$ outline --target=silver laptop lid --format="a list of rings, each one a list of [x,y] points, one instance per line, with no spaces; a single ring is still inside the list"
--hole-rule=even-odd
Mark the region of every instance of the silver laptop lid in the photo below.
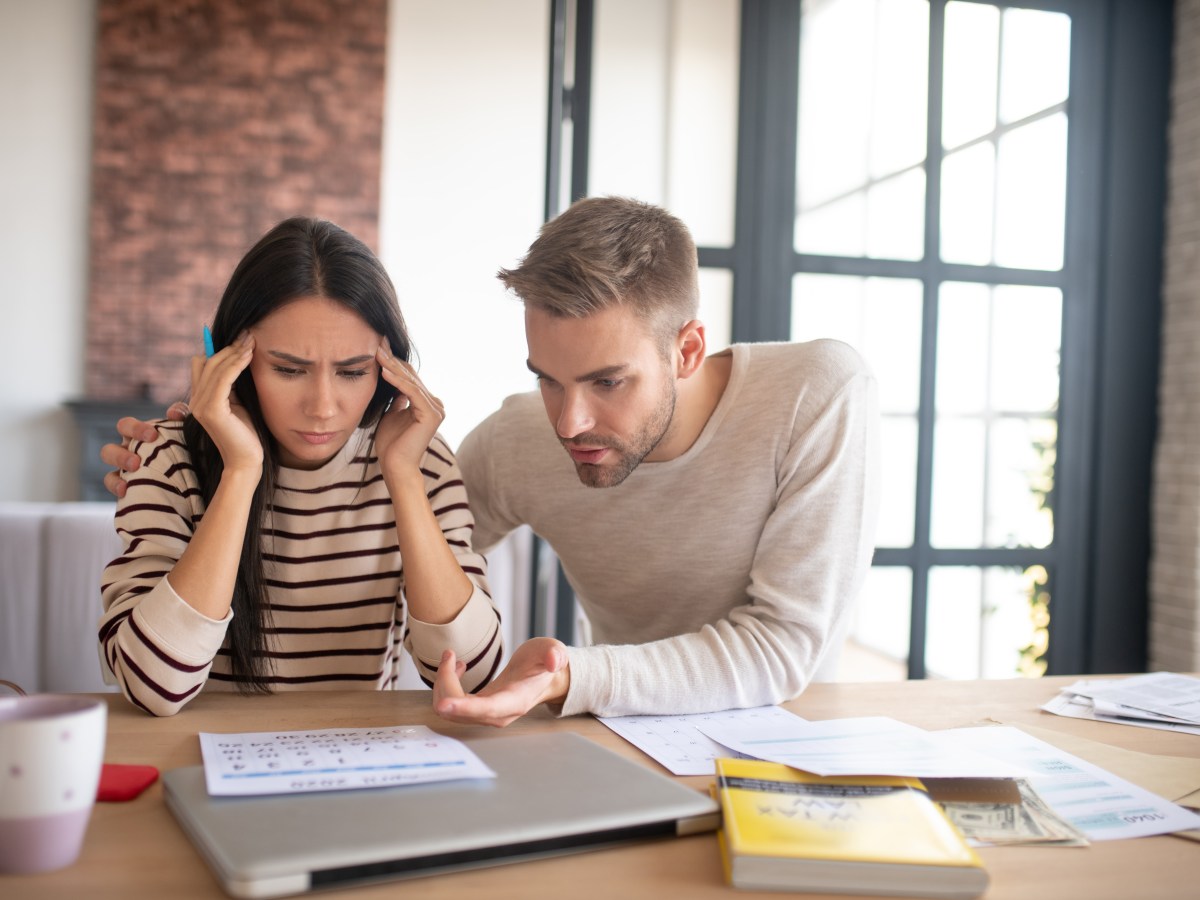
[[[167,804],[207,861],[226,891],[236,897],[272,897],[518,861],[644,839],[711,830],[719,824],[718,805],[708,796],[569,732],[526,735],[498,735],[464,742],[498,774],[495,779],[466,780],[378,789],[261,797],[209,797],[201,766],[171,770],[163,776]]]

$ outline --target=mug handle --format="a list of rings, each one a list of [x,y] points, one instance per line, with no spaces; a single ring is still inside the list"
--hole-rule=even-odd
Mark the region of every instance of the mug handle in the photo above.
[[[21,696],[26,696],[26,691],[22,689],[19,685],[13,682],[2,679],[0,679],[0,685],[7,687],[14,691]]]

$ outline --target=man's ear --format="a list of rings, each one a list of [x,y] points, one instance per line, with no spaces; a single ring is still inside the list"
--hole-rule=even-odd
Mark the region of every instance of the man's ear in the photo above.
[[[690,377],[700,370],[706,355],[706,342],[705,327],[700,320],[690,320],[680,330],[675,340],[676,362],[676,376],[681,379]]]

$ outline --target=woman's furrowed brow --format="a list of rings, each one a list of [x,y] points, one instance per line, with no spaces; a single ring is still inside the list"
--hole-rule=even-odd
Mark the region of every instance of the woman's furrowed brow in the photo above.
[[[268,350],[266,355],[297,365],[310,366],[314,364],[313,360],[305,359],[279,350]],[[335,367],[347,367],[362,364],[370,361],[375,358],[374,354],[363,354],[342,360],[335,361],[331,364]]]

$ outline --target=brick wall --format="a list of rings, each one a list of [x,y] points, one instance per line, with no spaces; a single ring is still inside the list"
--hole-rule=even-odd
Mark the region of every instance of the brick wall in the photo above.
[[[1151,606],[1149,662],[1150,670],[1200,671],[1200,0],[1177,0],[1169,143],[1162,352],[1159,400],[1159,435],[1155,461],[1154,532],[1150,584]]]
[[[377,248],[387,0],[98,0],[86,389],[93,399],[123,399],[147,395],[162,402],[182,396],[188,384],[187,357],[198,351],[201,327],[210,317],[235,263],[257,238],[280,219],[300,213],[330,218]]]

